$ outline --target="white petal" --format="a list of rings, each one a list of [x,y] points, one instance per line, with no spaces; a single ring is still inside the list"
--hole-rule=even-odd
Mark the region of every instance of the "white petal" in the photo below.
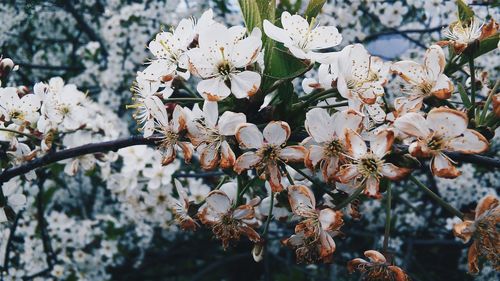
[[[254,152],[247,152],[238,157],[234,165],[234,171],[239,174],[243,171],[246,170],[253,168],[256,165],[262,161],[261,157]]]
[[[427,121],[425,119],[421,114],[415,113],[410,112],[395,120],[394,125],[399,130],[408,135],[420,138],[425,138],[430,135],[430,131],[427,125]]]
[[[334,125],[338,123],[333,123],[332,117],[328,114],[327,110],[320,108],[316,108],[309,110],[306,114],[306,119],[304,125],[306,129],[309,134],[315,141],[319,143],[331,141],[335,132],[334,131]]]
[[[307,151],[303,146],[289,146],[280,150],[279,154],[279,158],[286,161],[295,162],[302,162],[304,159],[305,155]]]
[[[446,99],[450,97],[454,89],[453,84],[449,77],[443,74],[440,74],[431,90],[431,93],[435,96],[441,99]]]
[[[261,82],[261,76],[257,72],[249,71],[243,71],[243,72],[231,75],[231,90],[234,95],[239,99],[253,96],[258,90]]]
[[[427,116],[427,122],[428,126],[443,137],[447,137],[451,138],[456,137],[460,135],[467,129],[468,121],[466,114],[460,111],[447,108],[443,107],[432,109]]]
[[[197,91],[207,100],[212,101],[216,101],[221,100],[225,98],[230,95],[231,91],[220,77],[212,78],[200,81],[197,86]]]
[[[291,131],[290,127],[289,126],[286,122],[280,121],[272,121],[264,128],[263,133],[265,139],[267,143],[279,146],[285,143],[288,139],[290,135]]]
[[[291,209],[294,214],[301,216],[308,217],[310,213],[315,211],[316,201],[315,203],[315,198],[313,193],[310,189],[305,186],[301,185],[293,185],[288,187],[288,196]]]
[[[284,29],[277,27],[267,20],[264,20],[263,25],[264,31],[267,36],[272,39],[276,41],[281,42],[286,44],[290,44],[291,43],[291,39],[290,38],[284,30]]]
[[[222,115],[219,120],[218,124],[219,132],[221,135],[230,136],[235,135],[237,129],[240,124],[246,123],[246,115],[242,113],[236,113],[229,111],[225,111]]]
[[[212,190],[208,195],[206,199],[206,202],[211,209],[220,214],[225,214],[229,211],[231,207],[231,203],[229,198],[223,191],[217,190]]]
[[[391,67],[392,71],[397,73],[405,80],[410,83],[414,85],[419,85],[427,80],[426,78],[426,74],[425,70],[423,66],[415,62],[411,61],[401,61],[394,63]]]
[[[436,81],[439,75],[443,72],[446,62],[444,53],[441,47],[437,45],[431,45],[425,54],[424,63],[426,68],[427,74],[431,81]]]
[[[375,137],[375,139],[370,142],[370,148],[373,153],[380,158],[382,158],[386,153],[390,151],[394,140],[394,133],[391,129],[387,129],[379,132]]]
[[[259,129],[258,129],[256,125],[249,123],[244,123],[238,127],[237,131],[235,135],[240,145],[241,146],[245,148],[251,148],[256,149],[262,147],[263,143],[263,136]]]
[[[312,30],[310,34],[308,39],[307,48],[312,49],[322,49],[331,47],[339,45],[342,40],[342,37],[337,28],[333,26],[319,26]]]
[[[358,159],[367,153],[367,147],[365,142],[359,134],[350,129],[346,129],[346,149],[350,154],[352,156],[357,159]]]
[[[203,111],[205,119],[209,126],[213,128],[216,126],[218,117],[218,106],[217,102],[209,101],[205,101],[203,105]]]
[[[319,213],[319,218],[318,218],[321,224],[321,226],[323,230],[329,230],[334,223],[335,225],[337,218],[337,213],[331,209],[329,208],[328,208],[321,210]]]
[[[451,151],[457,151],[470,154],[476,154],[484,152],[489,148],[489,144],[486,138],[478,132],[470,129],[466,129],[462,135],[451,140],[446,144],[447,149]]]
[[[363,117],[360,113],[354,110],[350,109],[348,110],[340,111],[335,113],[333,117],[333,122],[335,130],[337,136],[343,138],[347,128],[357,132],[360,128],[362,123]]]

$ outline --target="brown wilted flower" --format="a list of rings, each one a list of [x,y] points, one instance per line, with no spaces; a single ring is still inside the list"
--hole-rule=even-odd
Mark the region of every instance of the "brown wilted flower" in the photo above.
[[[255,213],[254,206],[259,202],[254,200],[246,204],[235,207],[233,205],[234,200],[231,195],[234,193],[231,190],[235,188],[232,183],[227,183],[218,190],[214,190],[209,193],[206,198],[206,203],[198,210],[198,217],[203,224],[209,226],[212,230],[217,239],[221,239],[224,249],[228,247],[231,241],[238,241],[242,235],[248,236],[249,240],[255,243],[260,242],[260,236],[252,227],[252,223]],[[223,191],[228,189],[228,192]]]
[[[361,280],[370,281],[407,281],[411,280],[407,274],[399,267],[389,264],[384,256],[380,252],[373,250],[368,250],[363,253],[370,260],[368,261],[361,258],[356,258],[348,262],[347,267],[349,272],[359,271],[361,274]]]
[[[498,198],[492,195],[487,195],[479,201],[475,211],[475,220],[464,220],[464,221],[454,225],[453,230],[454,235],[462,240],[466,244],[471,238],[474,240],[471,245],[468,252],[468,264],[470,273],[475,274],[479,272],[479,257],[483,257],[490,262],[496,271],[500,271],[500,236],[498,232],[498,227],[500,223],[500,208]]]
[[[310,189],[302,185],[293,185],[288,188],[288,193],[290,205],[294,214],[304,219],[295,227],[295,234],[281,242],[286,246],[295,249],[298,263],[313,263],[319,261],[327,263],[330,262],[336,247],[332,236],[338,233],[340,228],[343,224],[342,213],[328,208],[320,210],[316,210],[316,204],[314,195]]]

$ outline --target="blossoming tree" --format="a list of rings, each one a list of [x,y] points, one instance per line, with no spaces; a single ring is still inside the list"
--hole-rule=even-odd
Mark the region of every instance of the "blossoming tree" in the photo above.
[[[272,236],[294,252],[298,263],[315,264],[336,262],[341,255],[337,249],[351,233],[366,231],[354,224],[370,212],[359,208],[372,203],[384,212],[384,228],[375,234],[383,240],[380,246],[362,251],[368,259],[349,257],[347,271],[360,273],[363,280],[410,280],[412,276],[390,246],[396,218],[394,201],[403,202],[413,209],[427,207],[412,205],[412,189],[421,191],[437,206],[454,216],[453,234],[465,242],[472,240],[468,252],[468,271],[476,275],[484,264],[496,271],[500,270],[499,202],[493,191],[472,207],[458,208],[439,195],[437,185],[463,176],[461,164],[470,163],[491,169],[499,169],[497,129],[500,125],[499,79],[493,74],[479,73],[474,61],[486,56],[498,60],[498,23],[492,18],[484,22],[461,0],[457,1],[457,19],[444,27],[445,37],[425,45],[416,60],[391,61],[374,55],[361,43],[343,44],[346,26],[341,31],[330,21],[323,24],[321,12],[326,0],[310,0],[303,10],[287,1],[239,0],[244,25],[227,25],[209,8],[201,16],[182,19],[168,31],[162,29],[147,45],[150,52],[146,67],[136,73],[126,114],[134,117],[139,135],[126,136],[127,126],[116,113],[59,77],[27,87],[11,85],[7,77],[19,68],[10,58],[0,60],[0,140],[2,145],[0,183],[0,221],[8,226],[2,234],[3,271],[14,280],[51,276],[63,280],[107,278],[106,267],[120,264],[120,253],[135,250],[121,245],[116,237],[120,235],[140,245],[155,233],[147,227],[153,225],[170,233],[210,230],[225,250],[244,242],[256,263],[271,258]],[[9,264],[27,265],[28,255],[10,256],[19,228],[32,247],[47,255],[32,271],[15,271]],[[55,186],[74,186],[74,180],[81,193],[72,187],[54,197]],[[73,199],[71,207],[58,208],[57,202],[65,197]],[[431,188],[421,179],[422,175],[430,176]],[[134,234],[126,233],[127,223],[135,228]],[[116,208],[106,208],[112,202],[120,202]],[[76,209],[82,219],[71,218]],[[49,217],[45,218],[46,208],[53,208]],[[89,257],[98,253],[103,257],[99,260]],[[96,189],[102,182],[107,187],[103,190]],[[42,243],[32,241],[39,234]],[[98,250],[92,250],[91,244],[99,244]],[[35,220],[22,219],[26,213]],[[50,241],[50,235],[57,236],[57,241]],[[399,9],[392,7],[395,18]]]

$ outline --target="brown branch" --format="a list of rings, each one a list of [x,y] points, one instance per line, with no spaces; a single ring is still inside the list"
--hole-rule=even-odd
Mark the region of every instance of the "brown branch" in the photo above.
[[[130,137],[98,143],[93,143],[49,153],[39,158],[35,159],[17,167],[7,169],[2,173],[0,175],[0,183],[5,182],[17,176],[25,174],[35,169],[63,160],[80,156],[87,154],[100,153],[111,151],[116,151],[121,148],[138,145],[154,144],[159,139],[155,137],[147,138],[140,136],[134,136]]]

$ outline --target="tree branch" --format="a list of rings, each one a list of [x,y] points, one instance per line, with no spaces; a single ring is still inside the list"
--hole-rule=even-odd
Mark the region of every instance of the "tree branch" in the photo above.
[[[0,182],[6,182],[14,177],[27,173],[33,170],[55,162],[88,154],[98,153],[102,153],[110,151],[116,151],[121,148],[138,145],[156,144],[154,143],[159,139],[154,137],[149,138],[145,138],[141,136],[134,136],[130,137],[98,143],[93,143],[49,153],[41,157],[28,162],[20,166],[8,169],[0,174]]]

